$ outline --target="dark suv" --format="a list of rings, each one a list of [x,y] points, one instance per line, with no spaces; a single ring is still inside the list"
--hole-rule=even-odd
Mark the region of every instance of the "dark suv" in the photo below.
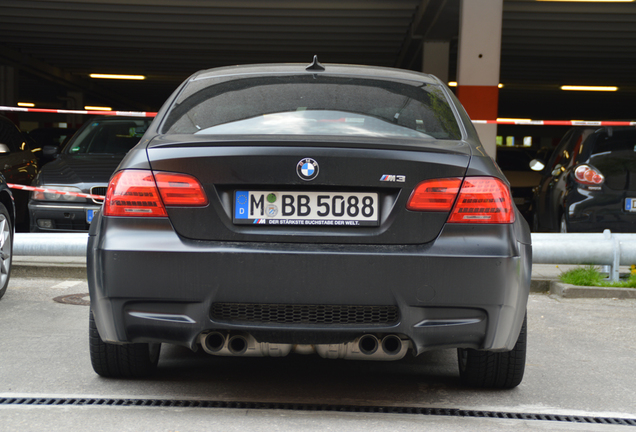
[[[608,126],[599,128],[573,128],[567,132],[543,169],[541,183],[534,189],[533,202],[533,231],[580,232],[602,232],[605,228],[615,232],[636,232],[636,127],[614,127]]]

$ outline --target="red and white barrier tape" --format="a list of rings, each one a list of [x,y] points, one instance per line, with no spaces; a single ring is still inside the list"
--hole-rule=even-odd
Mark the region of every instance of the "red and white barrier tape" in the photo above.
[[[34,108],[14,107],[0,106],[0,111],[30,112],[47,113],[68,114],[91,115],[104,115],[117,116],[140,117],[155,117],[157,113],[155,112],[144,112],[122,111],[97,111],[75,110],[53,109]]]
[[[492,124],[515,125],[541,125],[564,126],[636,126],[636,121],[576,121],[546,120],[511,120],[502,119],[498,120],[473,120],[473,124]]]
[[[35,191],[47,193],[52,193],[62,195],[67,195],[80,197],[98,200],[104,200],[106,196],[81,193],[68,191],[63,191],[52,189],[42,188],[16,184],[7,183],[7,186],[12,189],[24,190],[29,191]]]

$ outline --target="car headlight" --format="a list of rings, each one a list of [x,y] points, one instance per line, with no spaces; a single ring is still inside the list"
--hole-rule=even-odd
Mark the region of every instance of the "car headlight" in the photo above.
[[[32,194],[32,199],[36,200],[45,201],[70,202],[85,202],[87,198],[80,197],[73,195],[62,194],[51,192],[34,191]],[[39,185],[40,188],[53,190],[63,192],[69,192],[82,193],[81,189],[74,187],[65,186],[45,185]]]

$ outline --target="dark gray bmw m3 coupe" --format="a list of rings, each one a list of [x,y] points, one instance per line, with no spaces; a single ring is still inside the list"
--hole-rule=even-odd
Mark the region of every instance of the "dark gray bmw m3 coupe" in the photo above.
[[[106,377],[142,377],[156,370],[161,343],[176,344],[220,356],[285,356],[291,352],[319,355],[329,359],[394,360],[436,349],[458,348],[459,376],[466,386],[508,388],[517,386],[523,378],[526,348],[526,310],[531,274],[531,237],[526,223],[515,208],[504,176],[484,150],[468,116],[450,90],[436,77],[397,69],[317,63],[311,65],[257,65],[220,68],[198,72],[185,81],[165,103],[137,146],[129,152],[111,178],[102,209],[91,224],[88,249],[88,275],[91,301],[90,352],[94,371]]]

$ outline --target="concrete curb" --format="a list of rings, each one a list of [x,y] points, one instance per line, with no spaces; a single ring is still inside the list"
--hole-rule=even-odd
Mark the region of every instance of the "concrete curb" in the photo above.
[[[636,289],[632,288],[595,287],[585,286],[578,286],[551,280],[549,292],[552,295],[556,295],[565,298],[605,298],[628,299],[636,299]]]
[[[50,278],[73,279],[87,279],[87,270],[85,265],[72,263],[70,264],[56,264],[50,263],[44,264],[17,262],[12,264],[11,275],[13,277],[30,278]]]

